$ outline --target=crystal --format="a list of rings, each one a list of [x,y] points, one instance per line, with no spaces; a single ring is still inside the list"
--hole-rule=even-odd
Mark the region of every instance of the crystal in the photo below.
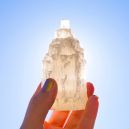
[[[84,77],[85,78],[84,74],[86,61],[85,62],[84,55],[84,49],[80,47],[80,45],[79,40],[78,40],[74,38],[70,28],[70,22],[67,20],[63,20],[62,22],[61,20],[61,25],[59,29],[56,31],[56,35],[55,39],[53,39],[49,46],[49,49],[45,56],[43,60],[43,79],[45,82],[45,79],[49,78],[53,78],[57,81],[58,87],[58,91],[56,99],[52,107],[52,109],[57,110],[81,110],[85,108],[86,103],[87,99],[85,81]]]

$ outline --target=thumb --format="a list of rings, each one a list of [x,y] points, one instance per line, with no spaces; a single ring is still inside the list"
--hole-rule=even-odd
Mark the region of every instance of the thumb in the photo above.
[[[52,106],[55,100],[57,93],[57,84],[55,80],[51,78],[50,78],[45,81],[41,90],[39,93],[38,97],[39,97],[41,103],[41,107],[40,107],[42,115],[42,116],[45,120],[45,118],[49,110]]]
[[[40,91],[38,91],[38,93],[36,89],[36,93],[37,92],[35,95],[33,95],[30,101],[26,114],[25,119],[29,119],[30,122],[38,121],[39,124],[42,124],[44,121],[47,114],[49,110],[53,104],[55,100],[57,93],[57,84],[55,80],[51,78],[50,78],[46,80],[42,88],[41,87],[42,84],[40,82],[40,86],[37,88],[38,90],[40,89]]]

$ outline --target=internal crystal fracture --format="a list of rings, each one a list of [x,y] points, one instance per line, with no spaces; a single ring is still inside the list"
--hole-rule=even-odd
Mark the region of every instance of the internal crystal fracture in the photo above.
[[[55,39],[53,39],[49,46],[48,52],[45,56],[43,60],[43,80],[47,79],[48,78],[52,78],[56,80],[58,85],[58,91],[57,96],[55,102],[52,107],[52,109],[59,110],[81,110],[85,108],[86,103],[87,99],[85,81],[84,76],[85,66],[86,62],[84,58],[84,50],[80,46],[79,40],[75,39],[73,35],[70,28],[70,21],[68,20],[62,20],[61,23],[60,29],[57,30],[55,35]]]

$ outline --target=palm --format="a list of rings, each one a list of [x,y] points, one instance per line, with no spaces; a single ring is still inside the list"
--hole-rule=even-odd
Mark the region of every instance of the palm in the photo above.
[[[77,128],[78,125],[81,117],[82,117],[84,111],[74,111],[70,112],[64,111],[60,111],[58,112],[53,112],[53,113],[49,121],[50,124],[48,124],[47,123],[46,128],[57,129],[64,129],[62,128],[69,129],[73,129]]]

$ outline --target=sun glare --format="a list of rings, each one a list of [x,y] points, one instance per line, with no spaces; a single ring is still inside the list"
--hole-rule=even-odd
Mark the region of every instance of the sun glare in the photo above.
[[[70,21],[65,19],[66,20],[61,20],[61,23],[60,28],[63,29],[70,29]]]

